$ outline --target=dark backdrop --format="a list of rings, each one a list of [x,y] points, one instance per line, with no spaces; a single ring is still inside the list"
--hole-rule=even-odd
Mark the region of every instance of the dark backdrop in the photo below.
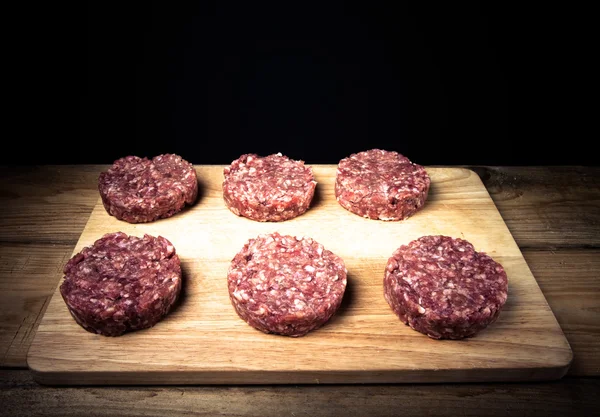
[[[150,156],[167,152],[178,153],[195,164],[227,163],[244,153],[268,154],[278,152],[312,163],[335,163],[350,153],[377,147],[401,152],[421,164],[589,164],[594,162],[582,139],[576,137],[560,138],[557,146],[549,141],[558,131],[559,120],[547,112],[556,96],[555,73],[562,28],[544,21],[544,10],[476,2],[427,6],[390,6],[343,2],[325,2],[312,7],[303,2],[283,2],[260,5],[255,2],[204,2],[191,5],[169,4],[174,2],[113,4],[93,2],[68,10],[68,16],[49,26],[49,34],[60,33],[60,42],[42,46],[50,51],[44,67],[60,76],[47,82],[55,86],[45,104],[57,113],[47,128],[45,143],[38,147],[17,141],[24,151],[2,156],[5,161],[20,163],[109,163],[124,155]]]

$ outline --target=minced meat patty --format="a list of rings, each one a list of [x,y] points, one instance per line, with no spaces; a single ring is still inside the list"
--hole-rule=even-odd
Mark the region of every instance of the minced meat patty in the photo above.
[[[423,207],[427,198],[431,181],[424,167],[413,163],[406,157],[396,152],[374,149],[367,151],[353,154],[339,162],[336,176],[335,191],[336,198],[341,206],[353,213],[365,218],[393,221],[403,220],[411,216]]]
[[[263,332],[295,337],[302,336],[326,323],[339,308],[345,291],[347,280],[347,273],[343,260],[311,238],[299,238],[275,233],[270,235],[261,235],[254,239],[250,239],[233,259],[228,272],[228,288],[231,301],[238,315],[250,325]]]
[[[120,232],[105,235],[91,246],[84,249],[70,259],[64,268],[65,278],[60,287],[61,294],[72,316],[87,331],[108,336],[119,336],[126,332],[152,327],[170,311],[179,296],[182,276],[179,258],[173,245],[165,238],[146,235],[142,238],[127,235]]]
[[[155,156],[152,160],[135,156],[128,156],[115,161],[109,170],[100,174],[98,188],[106,211],[117,218],[132,223],[144,223],[170,217],[182,210],[186,204],[194,204],[198,194],[198,183],[196,171],[192,165],[177,155],[171,154]]]
[[[508,285],[507,276],[502,266],[485,253],[475,251],[472,244],[462,239],[457,239],[445,236],[424,236],[398,248],[387,263],[384,280],[384,295],[388,303],[401,321],[418,331],[436,339],[459,339],[472,336],[485,328],[496,320],[507,299]]]
[[[278,222],[292,219],[307,211],[314,195],[316,184],[311,168],[304,165],[304,161],[295,161],[279,153],[264,157],[253,154],[242,155],[224,170],[223,195],[227,207],[236,215],[262,222]]]

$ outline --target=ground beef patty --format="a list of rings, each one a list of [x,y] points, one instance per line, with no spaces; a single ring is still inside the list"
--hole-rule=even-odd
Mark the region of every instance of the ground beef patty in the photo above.
[[[358,153],[341,160],[338,166],[335,187],[335,195],[340,205],[351,212],[366,218],[384,220],[404,220],[422,208],[427,197],[430,185],[430,179],[424,167],[413,163],[407,158],[396,152],[375,149]]]
[[[502,307],[506,303],[508,289],[507,276],[502,266],[484,253],[475,251],[474,246],[465,240],[442,236],[425,236],[397,249],[387,263],[384,281],[384,294],[387,301],[400,320],[414,329],[435,339],[459,339],[472,336],[496,320]]]
[[[243,155],[224,170],[223,195],[228,208],[237,215],[263,222],[270,221],[275,222],[288,220],[303,214],[308,208],[313,198],[316,185],[311,168],[304,165],[304,161],[294,161],[279,153],[265,157],[261,157],[254,154]]]
[[[85,330],[107,336],[119,336],[126,332],[152,327],[167,314],[176,301],[181,289],[181,272],[180,261],[173,245],[165,238],[146,235],[142,238],[127,235],[120,232],[105,235],[91,246],[85,248],[68,262],[64,269],[65,278],[59,290],[72,316]]]
[[[238,315],[250,325],[263,332],[298,337],[320,327],[330,319],[340,306],[347,283],[347,273],[343,260],[310,238],[298,238],[275,233],[270,235],[262,235],[250,240],[234,258],[228,272],[228,288],[231,301]]]
[[[134,156],[128,156],[115,161],[109,170],[100,174],[99,179],[99,191],[106,211],[117,218],[132,223],[142,223],[172,216],[182,210],[186,203],[191,204],[196,200],[198,192],[198,184],[196,172],[191,163],[174,154],[163,154],[155,157],[151,160]]]

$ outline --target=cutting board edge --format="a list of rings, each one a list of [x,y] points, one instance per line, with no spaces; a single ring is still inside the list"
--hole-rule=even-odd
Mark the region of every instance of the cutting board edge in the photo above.
[[[322,384],[399,384],[501,382],[518,382],[549,381],[559,380],[565,376],[570,366],[570,362],[561,366],[522,368],[473,368],[466,371],[454,369],[434,370],[396,370],[356,372],[352,371],[257,371],[236,373],[227,371],[188,371],[148,372],[141,376],[138,371],[116,372],[78,372],[42,371],[30,367],[34,380],[41,384],[51,386],[64,386],[73,385],[82,386],[105,385],[255,385],[286,385],[299,384],[303,385]]]

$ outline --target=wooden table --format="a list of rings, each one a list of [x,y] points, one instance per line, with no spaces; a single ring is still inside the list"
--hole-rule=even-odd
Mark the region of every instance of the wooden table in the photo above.
[[[46,306],[58,282],[63,265],[68,260],[98,197],[96,186],[98,173],[107,167],[99,165],[64,166],[0,167],[0,198],[2,210],[0,223],[0,415],[185,415],[330,415],[334,416],[359,415],[381,416],[394,415],[585,415],[600,410],[600,314],[600,167],[472,167],[481,177],[519,246],[569,341],[574,353],[574,360],[568,375],[560,381],[533,383],[374,385],[246,386],[114,387],[55,388],[38,385],[27,370],[26,354]]]

